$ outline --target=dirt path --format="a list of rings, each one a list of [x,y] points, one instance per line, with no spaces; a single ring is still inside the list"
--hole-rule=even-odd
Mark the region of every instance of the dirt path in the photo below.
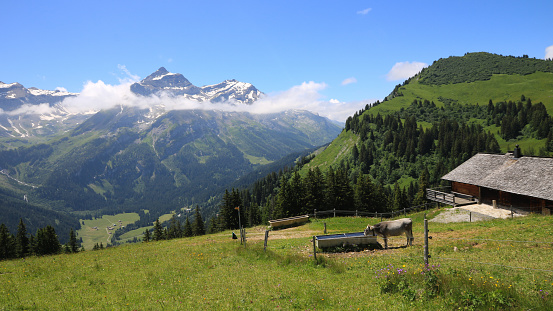
[[[519,210],[514,210],[512,215],[510,210],[499,208],[492,208],[494,207],[486,204],[472,204],[464,206],[451,208],[441,213],[429,221],[432,222],[446,223],[453,222],[457,222],[482,221],[500,218],[505,219],[511,217],[518,217],[526,215]]]

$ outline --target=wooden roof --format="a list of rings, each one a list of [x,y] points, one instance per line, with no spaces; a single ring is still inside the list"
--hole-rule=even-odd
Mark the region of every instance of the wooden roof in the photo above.
[[[511,152],[503,155],[499,154],[477,154],[441,178],[445,180],[475,185],[492,189],[553,201],[553,158],[535,157],[526,157],[514,158]]]

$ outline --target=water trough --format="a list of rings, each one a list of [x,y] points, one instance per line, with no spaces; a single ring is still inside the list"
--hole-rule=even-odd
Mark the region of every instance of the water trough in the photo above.
[[[302,215],[300,216],[291,217],[273,220],[269,220],[269,224],[271,228],[282,227],[296,225],[298,225],[309,221],[309,215]]]
[[[356,232],[354,233],[350,233],[336,234],[315,236],[315,241],[316,247],[320,248],[324,248],[340,246],[349,245],[361,245],[378,244],[376,236],[365,236],[363,232]]]

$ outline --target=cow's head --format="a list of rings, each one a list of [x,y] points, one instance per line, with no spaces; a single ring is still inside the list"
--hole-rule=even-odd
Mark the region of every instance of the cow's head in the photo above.
[[[374,227],[374,226],[369,225],[365,228],[364,233],[364,235],[367,236],[375,236]]]

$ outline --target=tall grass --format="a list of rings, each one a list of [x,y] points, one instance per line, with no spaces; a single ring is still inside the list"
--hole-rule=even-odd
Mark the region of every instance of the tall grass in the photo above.
[[[553,288],[553,274],[549,271],[515,269],[504,266],[519,266],[534,269],[550,270],[551,243],[529,243],[525,246],[509,246],[515,242],[473,241],[477,239],[519,239],[551,242],[552,217],[533,216],[520,219],[491,221],[485,223],[431,224],[431,279],[420,273],[426,268],[422,262],[422,213],[413,214],[415,242],[414,247],[404,247],[405,237],[390,239],[391,250],[365,250],[343,253],[319,253],[314,261],[311,236],[322,234],[325,222],[329,234],[341,232],[360,232],[367,224],[380,221],[372,218],[342,217],[314,220],[303,226],[270,232],[267,251],[263,249],[264,226],[247,229],[248,240],[245,247],[231,237],[231,231],[198,237],[121,246],[104,250],[0,262],[0,310],[87,310],[185,310],[196,309],[219,310],[241,309],[254,310],[294,309],[341,310],[370,310],[376,308],[393,310],[494,309],[545,309],[553,307],[549,294]],[[463,260],[493,263],[497,265],[467,263]],[[392,278],[383,278],[383,271],[392,273]],[[393,283],[395,279],[404,282],[400,286]],[[427,211],[429,217],[439,211]],[[396,276],[398,268],[405,272]]]

